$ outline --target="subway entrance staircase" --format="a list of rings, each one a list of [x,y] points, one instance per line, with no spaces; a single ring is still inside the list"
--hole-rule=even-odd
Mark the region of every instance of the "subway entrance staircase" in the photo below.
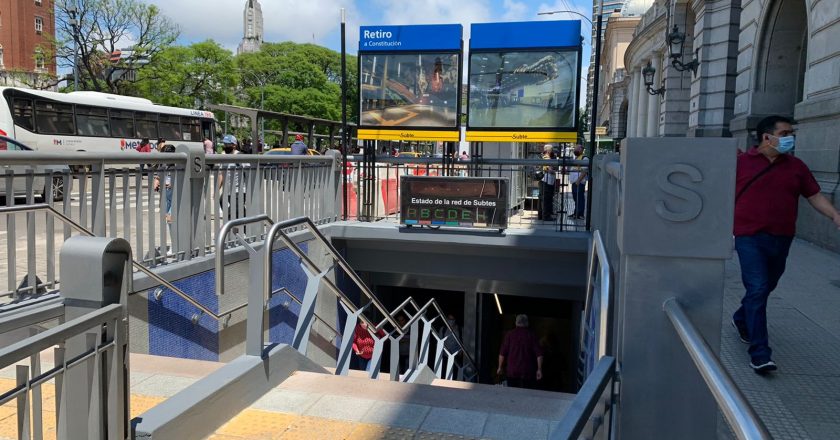
[[[435,299],[421,305],[410,298],[391,311],[386,309],[312,222],[304,218],[273,224],[261,247],[240,240],[249,251],[251,268],[246,355],[231,361],[141,414],[134,416],[134,438],[274,439],[472,439],[549,438],[572,405],[575,396],[570,394],[520,389],[476,383],[478,368],[453,330],[449,327]],[[272,281],[262,270],[269,267],[275,238],[280,239],[299,259],[308,279],[292,344],[265,344],[263,307]],[[321,318],[315,313],[318,294],[333,294],[347,315],[338,342],[335,368],[325,367],[307,357],[312,322]],[[375,340],[373,357],[367,372],[349,369],[353,333],[359,321],[368,325]],[[318,267],[286,232],[306,230],[330,256],[330,267]],[[359,288],[367,303],[359,308],[325,275],[340,268]],[[386,344],[391,344],[389,365],[398,365],[398,347],[403,337],[410,339],[410,357],[407,371],[401,375],[393,368],[381,373]],[[252,222],[272,222],[263,215],[231,221],[221,229],[219,240]],[[217,293],[224,294],[224,256],[217,255]],[[408,318],[402,325],[395,320],[398,313]],[[262,285],[254,280],[267,280]]]

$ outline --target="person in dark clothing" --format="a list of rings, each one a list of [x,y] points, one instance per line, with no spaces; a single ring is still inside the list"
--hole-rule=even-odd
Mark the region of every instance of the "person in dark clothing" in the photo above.
[[[554,221],[554,203],[556,176],[556,167],[552,166],[545,166],[543,169],[543,176],[540,182],[540,203],[538,211],[538,220],[549,221]],[[544,146],[544,153],[542,158],[547,160],[557,158],[550,143]]]
[[[295,142],[291,146],[291,155],[307,155],[307,145],[303,141],[303,135],[299,134],[295,136]]]
[[[521,314],[516,317],[516,328],[505,335],[500,351],[497,375],[506,377],[508,385],[513,387],[528,388],[535,388],[536,382],[542,379],[542,373],[543,353],[536,336],[528,327],[529,323],[527,315]]]

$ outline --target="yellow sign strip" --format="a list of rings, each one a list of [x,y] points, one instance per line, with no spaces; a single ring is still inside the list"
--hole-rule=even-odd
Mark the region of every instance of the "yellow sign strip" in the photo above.
[[[466,141],[512,142],[556,142],[573,143],[577,141],[577,132],[526,132],[504,131],[466,131]]]
[[[401,140],[412,141],[416,140],[421,141],[460,141],[460,131],[415,130],[374,129],[373,129],[359,129],[356,136],[360,139],[375,140]]]

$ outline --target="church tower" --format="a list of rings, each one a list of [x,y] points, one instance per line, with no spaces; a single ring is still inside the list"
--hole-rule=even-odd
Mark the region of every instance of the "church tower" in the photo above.
[[[244,34],[243,38],[238,48],[237,53],[255,52],[259,50],[263,40],[263,18],[261,6],[258,0],[247,0],[243,16]]]

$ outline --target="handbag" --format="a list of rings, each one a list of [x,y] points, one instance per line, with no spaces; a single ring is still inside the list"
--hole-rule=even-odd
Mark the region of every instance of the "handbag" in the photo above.
[[[545,172],[541,170],[538,170],[534,172],[533,176],[534,180],[536,180],[541,181],[545,176]]]

